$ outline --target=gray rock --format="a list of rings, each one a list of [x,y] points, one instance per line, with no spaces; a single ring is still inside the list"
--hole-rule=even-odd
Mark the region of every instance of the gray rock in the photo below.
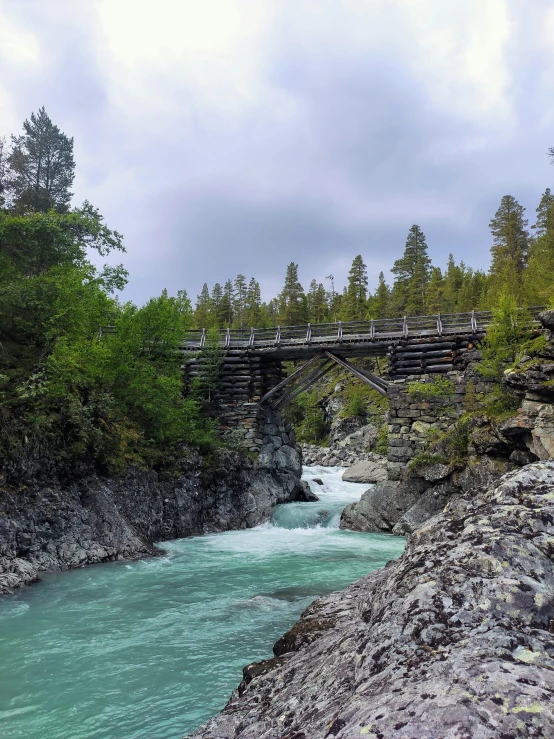
[[[348,505],[342,512],[340,522],[340,528],[368,532],[391,531],[404,512],[411,508],[418,499],[421,485],[416,483],[410,487],[394,481],[387,481],[378,483],[364,493],[359,501]]]
[[[375,462],[365,461],[361,461],[348,468],[342,475],[342,480],[347,482],[366,483],[372,483],[381,482],[387,479],[387,471],[385,466]]]
[[[185,449],[179,476],[174,479],[161,480],[156,473],[132,469],[119,478],[86,477],[66,486],[55,483],[46,485],[31,481],[22,489],[1,488],[0,493],[0,594],[36,580],[42,571],[78,567],[86,564],[160,554],[152,543],[192,535],[255,526],[268,518],[276,504],[300,499],[301,456],[295,447],[281,445],[281,435],[266,434],[262,453],[256,461],[237,452],[222,450],[207,471],[196,453]],[[277,414],[267,411],[267,428],[278,426],[286,433],[286,425],[279,426]]]
[[[300,480],[300,493],[298,497],[300,501],[309,502],[315,502],[319,501],[319,497],[314,493],[311,490],[309,483],[305,480]]]
[[[410,538],[402,558],[359,580],[344,591],[321,598],[307,608],[299,622],[276,643],[276,657],[248,670],[248,674],[221,714],[192,734],[193,739],[269,739],[325,737],[339,739],[440,739],[494,739],[554,735],[554,462],[532,464],[509,474],[483,492],[474,491],[451,502],[445,511],[425,523]]]

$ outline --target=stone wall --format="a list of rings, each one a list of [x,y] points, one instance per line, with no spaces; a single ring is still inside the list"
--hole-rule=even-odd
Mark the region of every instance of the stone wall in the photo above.
[[[464,371],[452,371],[439,376],[452,382],[453,392],[448,395],[424,396],[409,392],[410,384],[415,382],[427,385],[435,383],[437,375],[422,375],[412,376],[391,383],[388,396],[390,403],[388,433],[389,431],[388,462],[387,467],[390,480],[399,480],[407,464],[426,449],[426,441],[435,431],[435,436],[447,432],[465,411],[476,410],[483,404],[482,396],[487,390],[488,382],[477,371],[476,367],[480,352],[473,350],[464,357]]]
[[[284,371],[280,362],[272,362],[264,361],[263,357],[250,353],[245,350],[231,350],[219,357],[219,366],[216,379],[211,382],[215,386],[210,393],[209,412],[216,422],[216,427],[221,436],[233,446],[255,454],[267,455],[267,447],[295,447],[295,441],[293,432],[280,413],[258,403],[260,399],[284,378]],[[206,367],[210,362],[210,358],[201,353],[188,361],[183,367],[185,385],[189,387],[195,379],[201,383],[206,382]]]

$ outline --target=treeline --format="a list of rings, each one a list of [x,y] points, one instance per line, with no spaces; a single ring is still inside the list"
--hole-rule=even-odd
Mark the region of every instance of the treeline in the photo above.
[[[108,228],[98,210],[88,202],[79,207],[70,207],[74,174],[73,141],[54,125],[43,108],[23,124],[23,133],[0,143],[0,489],[3,481],[18,483],[27,479],[71,478],[91,471],[108,472],[125,468],[128,463],[167,469],[179,459],[179,446],[184,442],[209,447],[215,436],[199,410],[200,398],[183,396],[180,364],[176,359],[176,346],[192,323],[192,307],[185,293],[171,298],[165,293],[140,307],[119,301],[113,293],[124,286],[128,275],[122,266],[97,270],[87,259],[91,249],[104,256],[114,251],[124,251],[121,234]],[[108,334],[100,328],[113,327]]]
[[[297,264],[291,263],[287,266],[283,289],[276,298],[263,303],[258,280],[238,275],[234,281],[229,280],[222,286],[217,282],[211,291],[206,283],[196,301],[194,320],[198,328],[226,327],[239,328],[360,320],[467,311],[493,308],[504,294],[511,296],[520,307],[548,304],[554,295],[554,196],[548,187],[540,199],[530,231],[523,206],[511,195],[504,196],[490,224],[491,238],[491,263],[488,272],[473,269],[462,262],[457,264],[451,253],[445,268],[432,265],[425,236],[418,224],[410,228],[402,257],[394,262],[391,272],[393,276],[392,285],[387,284],[383,271],[379,275],[377,287],[373,293],[368,291],[368,273],[361,254],[354,258],[346,285],[341,292],[336,291],[333,275],[328,275],[325,285],[313,279],[306,291],[300,282]],[[554,161],[554,152],[550,150],[549,154]]]

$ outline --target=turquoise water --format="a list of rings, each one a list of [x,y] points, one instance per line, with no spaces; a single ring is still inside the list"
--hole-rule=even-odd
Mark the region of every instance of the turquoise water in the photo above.
[[[326,486],[310,485],[321,498],[319,502],[278,506],[271,522],[253,529],[164,542],[164,557],[129,563],[113,563],[44,576],[44,582],[0,600],[0,738],[5,739],[175,739],[182,737],[221,709],[240,680],[242,665],[271,656],[272,645],[315,597],[343,587],[401,553],[405,541],[393,537],[338,531],[339,513],[348,502],[358,499],[367,486],[342,483],[339,468],[305,468],[305,478],[322,477]]]

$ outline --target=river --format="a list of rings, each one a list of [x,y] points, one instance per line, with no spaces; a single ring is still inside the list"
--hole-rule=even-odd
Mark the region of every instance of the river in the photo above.
[[[109,563],[63,573],[45,574],[42,583],[0,599],[0,736],[4,739],[179,739],[221,709],[240,680],[242,665],[271,656],[272,645],[296,620],[301,612],[315,597],[337,590],[402,553],[404,540],[390,536],[339,531],[338,526],[341,508],[359,497],[368,486],[341,482],[342,468],[304,467],[304,479],[321,478],[325,485],[310,484],[321,500],[316,503],[294,503],[276,507],[271,521],[253,529],[182,539],[161,544],[165,556],[128,563]]]

